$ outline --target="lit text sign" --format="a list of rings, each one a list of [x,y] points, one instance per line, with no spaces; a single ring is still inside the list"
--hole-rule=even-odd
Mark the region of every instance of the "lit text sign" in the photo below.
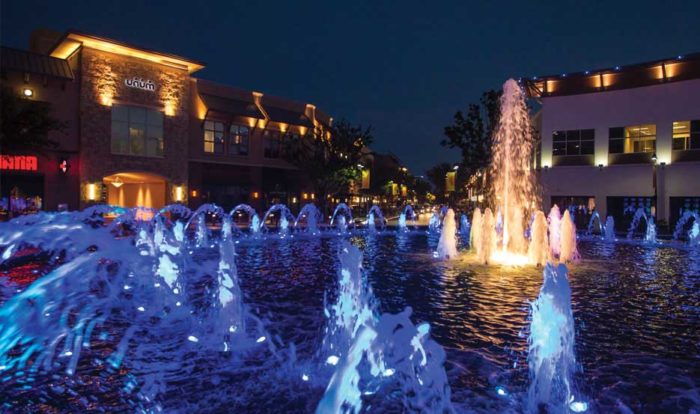
[[[6,155],[0,155],[0,170],[30,171],[37,171],[38,167],[38,161],[36,156],[28,156]]]
[[[133,88],[140,89],[153,92],[155,91],[156,87],[155,83],[151,80],[145,80],[141,78],[133,77],[135,78],[129,78],[124,81],[126,86]]]

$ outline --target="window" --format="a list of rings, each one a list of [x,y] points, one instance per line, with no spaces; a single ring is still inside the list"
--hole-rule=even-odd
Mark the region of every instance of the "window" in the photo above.
[[[204,153],[211,153],[222,154],[224,151],[224,124],[220,122],[210,121],[205,121],[204,128]]]
[[[700,149],[700,120],[694,120],[692,121],[681,121],[673,122],[673,150],[683,150]]]
[[[249,151],[249,128],[246,126],[232,124],[230,128],[230,140],[229,153],[232,155],[248,155]]]
[[[264,148],[264,157],[269,158],[279,158],[280,154],[281,140],[279,131],[265,130],[263,134]]]
[[[118,154],[157,157],[163,156],[163,116],[162,112],[148,108],[123,105],[113,105],[112,110],[111,141],[111,153]]]
[[[593,129],[586,129],[582,130],[554,131],[553,136],[553,156],[559,156],[584,155],[593,155],[594,149],[595,133]]]
[[[642,125],[623,127],[609,128],[609,153],[655,153],[656,129],[656,124],[646,124]]]

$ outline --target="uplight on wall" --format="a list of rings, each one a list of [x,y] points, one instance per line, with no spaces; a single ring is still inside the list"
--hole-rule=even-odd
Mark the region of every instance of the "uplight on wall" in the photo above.
[[[96,184],[92,183],[88,183],[86,186],[86,196],[87,200],[92,201],[98,200],[97,199],[97,188]]]
[[[257,192],[253,192],[252,195],[254,199],[258,199],[259,197],[259,193]]]
[[[180,202],[184,201],[184,190],[183,186],[177,186],[174,188],[175,196],[174,194],[174,199],[176,202]]]

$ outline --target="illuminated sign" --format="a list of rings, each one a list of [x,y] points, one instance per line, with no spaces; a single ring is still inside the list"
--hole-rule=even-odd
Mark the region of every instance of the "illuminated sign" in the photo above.
[[[29,156],[7,155],[0,155],[0,170],[30,171],[37,171],[38,167],[38,161],[36,156]]]
[[[145,80],[141,78],[133,77],[135,78],[129,78],[124,81],[125,85],[132,88],[135,88],[144,90],[154,92],[156,88],[155,83],[151,80]]]

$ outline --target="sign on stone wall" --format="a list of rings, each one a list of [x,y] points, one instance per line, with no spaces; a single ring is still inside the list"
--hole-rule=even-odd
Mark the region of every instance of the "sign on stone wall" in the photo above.
[[[36,156],[28,156],[8,155],[4,155],[0,154],[0,170],[30,171],[37,171],[38,167],[38,161]]]
[[[140,89],[153,92],[155,91],[156,87],[155,83],[151,80],[145,80],[141,78],[136,77],[130,78],[125,79],[125,85],[129,87],[134,88]]]

